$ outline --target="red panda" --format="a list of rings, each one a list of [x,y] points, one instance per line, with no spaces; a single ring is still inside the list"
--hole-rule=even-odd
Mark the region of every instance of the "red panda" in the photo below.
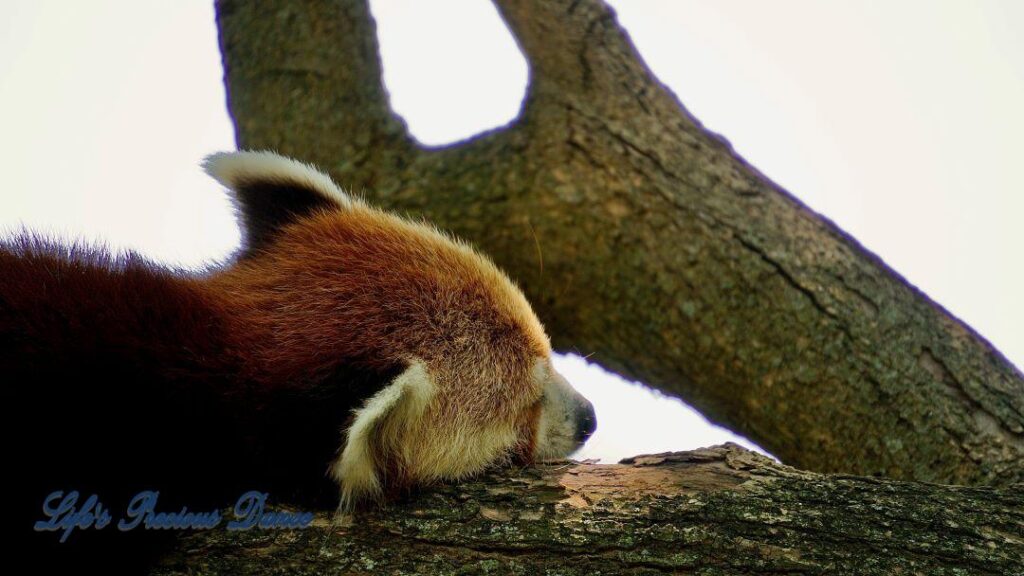
[[[422,484],[462,478],[500,462],[565,457],[586,440],[596,426],[593,407],[552,368],[549,339],[523,294],[506,275],[477,251],[430,226],[381,211],[343,193],[326,175],[307,165],[266,151],[217,154],[206,160],[206,171],[231,191],[243,231],[243,247],[229,263],[195,274],[161,267],[132,254],[117,256],[89,247],[60,245],[24,234],[0,243],[0,367],[4,376],[6,458],[22,485],[17,495],[29,517],[39,518],[42,499],[53,490],[95,492],[116,511],[138,490],[158,490],[169,507],[228,505],[239,491],[260,488],[281,500],[346,506]]]

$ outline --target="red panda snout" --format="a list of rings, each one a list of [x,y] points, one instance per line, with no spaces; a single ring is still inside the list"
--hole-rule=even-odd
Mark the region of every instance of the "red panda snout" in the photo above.
[[[576,440],[581,447],[592,435],[596,430],[597,423],[596,414],[592,403],[580,396],[576,408]]]
[[[570,385],[562,376],[550,368],[545,383],[538,424],[536,443],[536,458],[541,460],[567,457],[581,447],[596,429],[597,421],[593,405]]]

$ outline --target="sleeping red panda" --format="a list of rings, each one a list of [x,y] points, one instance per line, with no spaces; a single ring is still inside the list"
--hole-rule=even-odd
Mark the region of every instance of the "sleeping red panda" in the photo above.
[[[231,191],[243,229],[243,249],[229,264],[196,274],[160,267],[132,254],[116,257],[95,249],[61,245],[24,235],[0,243],[0,366],[4,375],[6,460],[21,484],[17,496],[27,517],[38,519],[44,497],[55,490],[95,493],[115,512],[138,490],[157,490],[168,509],[228,506],[241,491],[259,487],[278,500],[346,506],[418,485],[461,478],[506,461],[522,462],[567,456],[586,440],[596,425],[593,407],[552,368],[549,339],[522,292],[488,258],[431,227],[381,211],[343,193],[327,176],[302,163],[266,152],[242,152],[210,156],[205,170]]]

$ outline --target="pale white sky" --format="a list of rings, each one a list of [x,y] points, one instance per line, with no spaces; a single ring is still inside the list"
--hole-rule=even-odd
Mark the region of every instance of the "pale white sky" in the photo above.
[[[923,290],[981,332],[1019,366],[1024,364],[1024,281],[1020,253],[1024,237],[1024,1],[910,0],[835,2],[812,0],[620,0],[612,2],[647,62],[709,128],[725,135],[749,161],[818,211],[827,215]],[[0,228],[26,227],[64,236],[105,240],[112,247],[130,247],[163,261],[194,265],[224,257],[239,240],[224,194],[197,167],[207,153],[233,148],[233,133],[226,112],[211,1],[107,0],[5,0],[0,5],[0,163],[6,181],[0,191]],[[517,112],[527,78],[526,64],[487,0],[377,0],[370,3],[378,19],[387,82],[395,106],[421,141],[440,145],[510,121]],[[636,453],[694,448],[732,438],[680,403],[620,380],[574,357],[558,359],[559,368],[598,407],[599,431],[579,456],[612,460]]]

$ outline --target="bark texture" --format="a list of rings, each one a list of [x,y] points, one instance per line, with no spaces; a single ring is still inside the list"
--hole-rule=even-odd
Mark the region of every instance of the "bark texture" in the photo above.
[[[155,573],[160,575],[381,574],[779,574],[940,574],[1005,575],[1024,574],[1024,484],[1005,488],[948,486],[800,472],[731,444],[697,451],[636,457],[617,465],[565,463],[495,473],[470,482],[428,491],[389,508],[339,520],[322,513],[309,529],[288,531],[210,532],[189,536]]]
[[[495,2],[531,65],[531,81],[521,114],[511,125],[441,149],[418,146],[390,108],[382,80],[374,26],[365,0],[220,0],[216,6],[230,107],[240,148],[273,149],[326,167],[338,182],[387,208],[421,215],[478,245],[516,278],[534,304],[559,350],[582,352],[609,369],[684,399],[715,421],[747,435],[791,465],[822,472],[844,472],[948,483],[1005,485],[1024,480],[1024,381],[1022,374],[981,337],[922,294],[828,220],[814,213],[741,159],[723,138],[706,130],[648,70],[611,10],[598,0],[499,0]]]

